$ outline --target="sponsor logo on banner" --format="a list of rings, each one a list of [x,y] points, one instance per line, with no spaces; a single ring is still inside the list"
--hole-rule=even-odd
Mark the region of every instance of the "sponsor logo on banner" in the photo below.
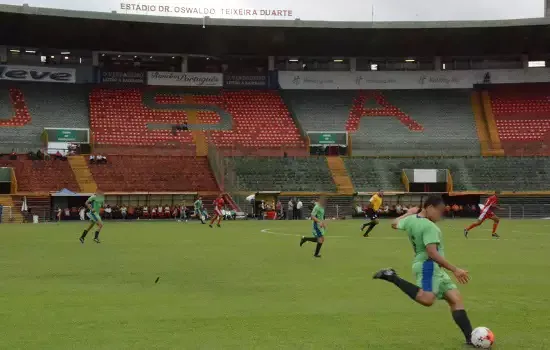
[[[127,72],[105,71],[101,71],[101,83],[117,83],[140,84],[145,84],[145,72]]]
[[[267,87],[267,76],[264,74],[250,74],[246,75],[232,74],[224,74],[224,87],[250,87],[263,88]]]
[[[178,86],[201,87],[223,87],[223,75],[220,73],[194,73],[172,72],[158,72],[148,72],[147,79],[147,85],[164,86]]]
[[[279,71],[279,84],[282,89],[345,90],[372,89],[466,89],[471,88],[476,84],[486,83],[485,79],[487,72],[492,84],[519,83],[550,82],[550,70],[546,69],[536,68],[526,70],[522,69],[512,70],[481,70],[459,71],[413,71],[401,72],[397,71],[369,72],[311,72]]]
[[[76,70],[72,68],[56,68],[45,66],[40,67],[34,66],[16,66],[6,65],[4,66],[0,66],[0,80],[23,81],[45,82],[64,83],[76,83]]]

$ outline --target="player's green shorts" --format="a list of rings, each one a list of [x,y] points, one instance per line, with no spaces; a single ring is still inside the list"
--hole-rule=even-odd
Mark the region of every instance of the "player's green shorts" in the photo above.
[[[416,283],[423,291],[432,292],[435,294],[438,299],[443,299],[445,293],[451,290],[457,289],[456,285],[445,271],[437,264],[431,260],[427,260],[422,263],[415,263],[413,266],[413,272],[416,277]]]
[[[88,212],[87,215],[90,220],[91,221],[97,224],[98,223],[102,223],[102,220],[100,216],[96,213]]]
[[[316,238],[323,237],[324,235],[324,228],[319,227],[319,225],[315,222],[313,222],[313,230],[312,232],[314,237],[318,237]]]

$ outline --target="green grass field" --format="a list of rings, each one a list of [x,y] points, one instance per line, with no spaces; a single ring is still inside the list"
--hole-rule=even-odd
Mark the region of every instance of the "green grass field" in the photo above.
[[[222,228],[211,229],[196,223],[155,222],[107,223],[102,235],[103,245],[94,244],[90,237],[84,246],[77,241],[84,224],[75,223],[32,225],[0,225],[3,241],[1,246],[0,349],[382,349],[463,349],[463,340],[443,301],[430,309],[416,305],[391,284],[370,279],[376,269],[393,266],[406,278],[411,278],[412,248],[403,233],[391,230],[387,221],[378,227],[368,240],[360,236],[358,220],[330,222],[322,259],[312,259],[313,243],[300,248],[297,235],[311,234],[310,221],[278,222],[268,221],[226,222]],[[503,221],[499,232],[504,239],[497,241],[490,240],[490,223],[473,231],[469,240],[463,238],[462,231],[465,221],[442,221],[447,256],[453,263],[470,270],[472,282],[461,288],[473,326],[488,326],[494,331],[497,339],[496,349],[550,349],[550,299],[550,222],[540,221]]]

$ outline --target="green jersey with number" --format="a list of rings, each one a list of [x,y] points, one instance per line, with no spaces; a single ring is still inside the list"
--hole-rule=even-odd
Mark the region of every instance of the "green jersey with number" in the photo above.
[[[94,194],[88,198],[87,203],[90,203],[92,207],[93,211],[99,213],[100,209],[103,207],[104,203],[104,196],[102,195],[98,195]]]
[[[441,231],[437,225],[428,219],[417,215],[411,215],[399,221],[397,228],[406,231],[415,253],[413,264],[422,263],[425,261],[430,260],[425,247],[430,244],[438,244],[438,251],[440,255],[444,256],[444,249]]]

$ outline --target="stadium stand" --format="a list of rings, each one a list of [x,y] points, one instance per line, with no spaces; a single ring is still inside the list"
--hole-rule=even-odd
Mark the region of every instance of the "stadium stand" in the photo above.
[[[88,108],[86,104],[88,88],[82,85],[66,84],[29,83],[13,82],[0,82],[0,153],[8,153],[14,148],[20,153],[35,151],[41,147],[40,137],[45,127],[88,128]]]
[[[296,148],[305,149],[305,143],[280,95],[274,91],[223,91],[212,90],[208,94],[203,91],[195,92],[183,89],[159,89],[154,98],[148,98],[157,90],[127,89],[114,89],[98,88],[93,90],[90,96],[90,119],[96,142],[101,144],[150,146],[170,142],[177,142],[181,144],[191,144],[193,140],[191,131],[178,131],[174,135],[171,129],[172,125],[189,122],[186,109],[194,108],[199,111],[197,121],[189,124],[189,130],[199,129],[208,131],[207,137],[209,141],[219,147],[272,148]],[[159,124],[167,125],[164,129],[158,128]],[[150,124],[158,125],[152,130]]]
[[[550,142],[550,95],[548,91],[549,84],[524,84],[520,86],[514,84],[488,87],[490,96],[492,109],[501,143],[507,155],[550,155],[550,150],[548,146]]]
[[[298,157],[294,158],[252,157],[233,157],[227,159],[229,172],[234,172],[236,175],[236,183],[230,185],[234,190],[261,191],[296,191],[335,192],[336,188],[324,157]],[[230,183],[232,179],[226,178],[226,184]]]
[[[69,164],[67,161],[52,160],[44,161],[20,160],[0,160],[0,167],[11,167],[15,169],[19,192],[47,192],[60,190],[66,188],[73,191],[79,192],[79,187]]]
[[[470,90],[435,90],[357,91],[300,91],[288,90],[282,92],[284,99],[302,127],[305,131],[350,131],[352,136],[353,155],[363,156],[430,155],[480,155],[480,147],[470,100]]]
[[[380,92],[361,92],[356,99],[347,124],[348,131],[352,131],[352,140],[353,154],[358,156],[417,155],[480,155],[480,148],[468,90],[397,90]]]
[[[346,130],[346,123],[349,116],[353,100],[358,92],[345,90],[339,91],[327,91],[282,90],[282,95],[289,108],[305,131],[342,131]]]
[[[209,166],[208,160],[204,157],[145,156],[108,156],[108,164],[90,164],[90,170],[99,189],[108,192],[175,192],[186,191],[190,192],[203,191],[219,191],[218,186]]]
[[[389,191],[404,191],[404,186],[401,182],[401,169],[447,169],[451,171],[455,191],[490,191],[494,190],[515,191],[519,188],[525,191],[545,190],[550,179],[550,161],[543,157],[502,157],[430,158],[374,158],[352,157],[345,160],[350,175],[354,184],[356,191],[374,191],[381,189]]]

